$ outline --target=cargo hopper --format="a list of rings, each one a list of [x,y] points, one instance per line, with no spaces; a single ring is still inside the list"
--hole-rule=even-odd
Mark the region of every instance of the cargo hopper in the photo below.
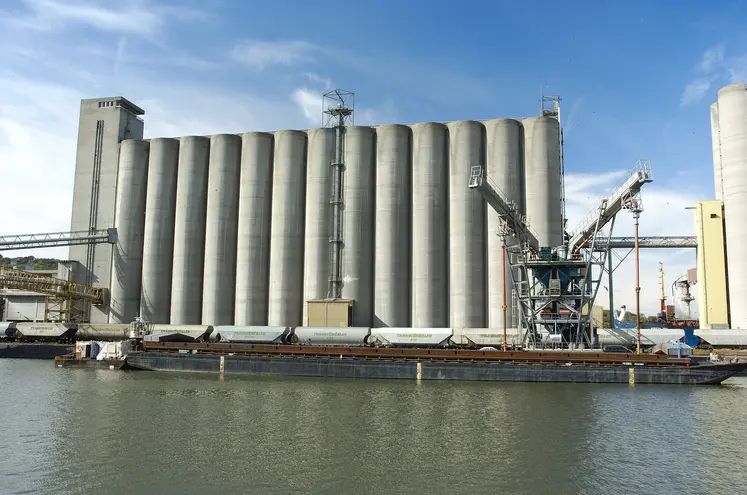
[[[215,327],[217,342],[168,342],[145,339],[125,359],[125,369],[157,371],[214,373],[228,375],[268,375],[337,378],[359,378],[415,380],[436,380],[655,384],[718,384],[747,368],[747,362],[716,362],[658,354],[609,353],[598,351],[502,351],[491,348],[475,349],[454,347],[452,339],[437,340],[442,337],[452,335],[450,329],[418,329],[416,334],[394,329],[321,329],[303,328],[252,330],[231,330],[227,327]],[[425,333],[436,336],[432,347],[423,347],[419,342]],[[356,343],[342,341],[357,332]],[[231,342],[221,341],[229,335]],[[249,343],[263,340],[270,343]],[[336,340],[338,345],[327,345]]]

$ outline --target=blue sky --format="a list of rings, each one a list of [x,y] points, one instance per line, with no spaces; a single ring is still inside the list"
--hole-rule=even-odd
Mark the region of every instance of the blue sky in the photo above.
[[[322,91],[335,86],[356,91],[357,124],[533,116],[538,112],[540,92],[562,95],[569,221],[572,226],[637,158],[650,158],[656,181],[644,190],[643,235],[692,234],[692,217],[684,207],[713,196],[709,108],[720,86],[747,78],[747,8],[742,1],[721,1],[716,9],[701,1],[659,2],[524,1],[420,2],[239,1],[183,2],[160,0],[105,1],[81,0],[4,0],[0,9],[0,153],[7,205],[0,234],[67,230],[69,221],[79,99],[122,94],[146,110],[146,137],[311,127],[320,125],[319,102]],[[692,251],[644,252],[644,311],[656,305],[656,262],[664,261],[668,277],[681,274],[696,262]],[[632,281],[622,273],[617,283],[618,301],[632,302]],[[628,216],[618,221],[618,235],[632,233],[632,220]],[[45,252],[64,257],[65,249]]]

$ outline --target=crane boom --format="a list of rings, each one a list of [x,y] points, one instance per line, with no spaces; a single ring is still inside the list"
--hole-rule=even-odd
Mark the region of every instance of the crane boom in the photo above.
[[[47,233],[0,236],[0,251],[63,246],[82,245],[100,243],[116,244],[116,240],[117,232],[116,228],[110,228],[92,231],[79,231]]]
[[[653,181],[650,165],[646,162],[639,161],[637,165],[620,185],[606,198],[602,200],[596,208],[581,221],[571,235],[568,246],[568,252],[572,253],[583,247],[595,236],[597,232],[614,218],[626,205],[626,201],[635,196],[645,184]]]
[[[478,165],[471,167],[469,184],[469,188],[476,189],[490,206],[504,219],[510,234],[514,235],[518,239],[520,243],[527,245],[531,251],[536,252],[539,250],[539,243],[536,236],[529,226],[525,218],[519,211],[518,207],[515,202],[508,200],[502,192],[488,177],[483,167]]]

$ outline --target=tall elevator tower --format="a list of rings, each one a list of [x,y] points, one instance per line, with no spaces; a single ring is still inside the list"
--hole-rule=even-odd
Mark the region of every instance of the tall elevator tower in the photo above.
[[[71,227],[71,231],[91,231],[114,226],[116,190],[120,143],[126,139],[143,139],[144,123],[140,117],[144,111],[123,97],[83,99],[81,104],[77,146]],[[98,287],[110,287],[113,248],[111,244],[89,244],[69,247],[69,259],[80,263],[84,268],[83,273],[78,276],[76,281]],[[108,318],[107,307],[89,307],[90,321],[96,323],[106,323]]]

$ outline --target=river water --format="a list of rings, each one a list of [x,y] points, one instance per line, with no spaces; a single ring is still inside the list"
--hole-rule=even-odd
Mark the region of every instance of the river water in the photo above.
[[[336,494],[380,493],[601,494],[704,494],[743,493],[747,484],[747,378],[732,378],[719,387],[383,381],[365,381],[291,378],[235,377],[99,370],[55,369],[50,361],[0,360],[0,494],[64,494],[313,493]]]

